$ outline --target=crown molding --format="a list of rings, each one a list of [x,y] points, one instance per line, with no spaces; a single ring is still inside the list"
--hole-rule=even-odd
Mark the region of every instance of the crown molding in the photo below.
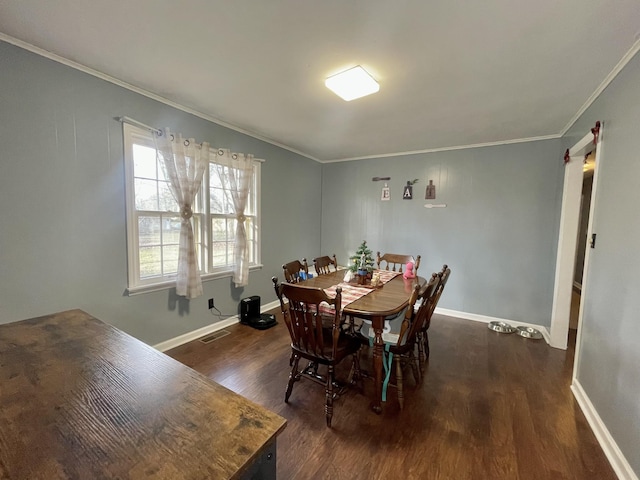
[[[247,130],[191,108],[180,104],[101,72],[0,32],[0,40],[93,76],[169,106],[193,115],[197,117],[286,150],[322,164],[331,163],[403,156],[487,147],[556,139],[564,136],[567,132],[631,60],[640,50],[640,37],[633,45],[561,131],[557,134],[492,142],[446,147],[360,156],[323,160],[254,132]]]
[[[194,109],[180,104],[148,91],[86,66],[60,56],[56,54],[33,45],[0,32],[0,40],[77,70],[113,84],[169,106],[213,123],[281,148],[309,159],[319,162],[319,160],[305,153],[254,132],[239,127],[212,116],[205,114]]]
[[[349,161],[404,156],[431,153],[459,150],[513,144],[547,140],[561,138],[561,134],[550,135],[525,138],[483,143],[456,146],[428,149],[381,154],[346,158],[321,161],[321,163],[335,163]]]
[[[640,50],[640,37],[627,52],[613,69],[601,83],[583,105],[561,131],[559,136],[564,136],[569,130],[600,95],[606,88],[617,76],[622,70]]]

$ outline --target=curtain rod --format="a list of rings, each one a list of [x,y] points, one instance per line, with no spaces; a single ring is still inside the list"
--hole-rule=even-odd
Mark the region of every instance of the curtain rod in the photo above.
[[[125,116],[115,118],[122,123],[126,123],[143,128],[152,132],[161,137],[163,134],[162,130],[160,130],[142,123],[129,117]],[[265,161],[264,159],[254,158],[252,159],[257,162],[264,163]]]
[[[129,117],[123,116],[119,117],[117,117],[117,120],[123,123],[126,123],[143,128],[152,132],[156,134],[157,135],[161,136],[163,132],[160,130],[142,123],[133,119]]]

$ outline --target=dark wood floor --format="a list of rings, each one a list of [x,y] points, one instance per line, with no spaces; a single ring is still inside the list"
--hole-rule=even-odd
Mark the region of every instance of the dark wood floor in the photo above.
[[[195,341],[172,350],[168,354],[219,383],[286,418],[289,424],[278,438],[278,479],[328,478],[333,479],[588,479],[608,480],[616,478],[569,388],[574,350],[563,351],[551,348],[545,342],[492,332],[482,323],[435,315],[430,330],[431,355],[422,384],[416,388],[410,373],[405,383],[405,409],[400,412],[395,390],[391,389],[382,414],[377,416],[369,408],[373,385],[365,379],[360,389],[352,389],[334,403],[333,429],[325,427],[323,387],[309,381],[301,381],[295,385],[289,404],[283,401],[289,369],[288,333],[280,318],[277,326],[263,332],[239,325],[227,328],[232,333],[209,344]],[[363,367],[367,363],[366,352],[363,356]]]

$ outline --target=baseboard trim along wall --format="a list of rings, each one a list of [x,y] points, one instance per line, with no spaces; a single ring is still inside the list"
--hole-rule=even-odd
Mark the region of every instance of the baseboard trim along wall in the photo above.
[[[159,343],[152,347],[162,352],[166,351],[232,325],[239,323],[239,317],[236,315],[226,319]],[[452,310],[437,307],[435,313],[458,318],[486,323],[494,321],[502,321],[510,324],[514,326],[526,326],[535,328],[541,332],[545,341],[549,344],[550,340],[549,332],[547,328],[542,326],[505,319]],[[279,306],[279,301],[274,301],[261,306],[261,314]]]
[[[637,475],[633,471],[630,465],[612,437],[581,385],[576,379],[575,379],[570,388],[600,445],[616,474],[620,480],[639,480]]]
[[[531,327],[537,329],[542,335],[548,345],[550,342],[550,337],[548,328],[543,326],[506,319],[475,314],[436,307],[435,312],[437,314],[448,316],[485,323],[496,321],[501,321],[516,327],[519,326]]]
[[[198,329],[159,343],[152,347],[162,352],[164,352],[184,344],[238,323],[240,322],[239,316],[235,315],[225,319]],[[261,306],[261,314],[278,306],[280,306],[278,300]]]

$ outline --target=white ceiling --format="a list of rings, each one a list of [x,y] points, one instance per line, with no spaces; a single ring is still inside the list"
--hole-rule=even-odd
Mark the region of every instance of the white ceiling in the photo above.
[[[601,88],[640,45],[640,0],[494,0],[472,1],[398,0],[184,0],[180,2],[164,0],[0,0],[0,32],[199,112],[205,116],[321,161],[328,161],[561,135]],[[380,93],[346,103],[324,87],[324,78],[359,63],[381,83]]]

